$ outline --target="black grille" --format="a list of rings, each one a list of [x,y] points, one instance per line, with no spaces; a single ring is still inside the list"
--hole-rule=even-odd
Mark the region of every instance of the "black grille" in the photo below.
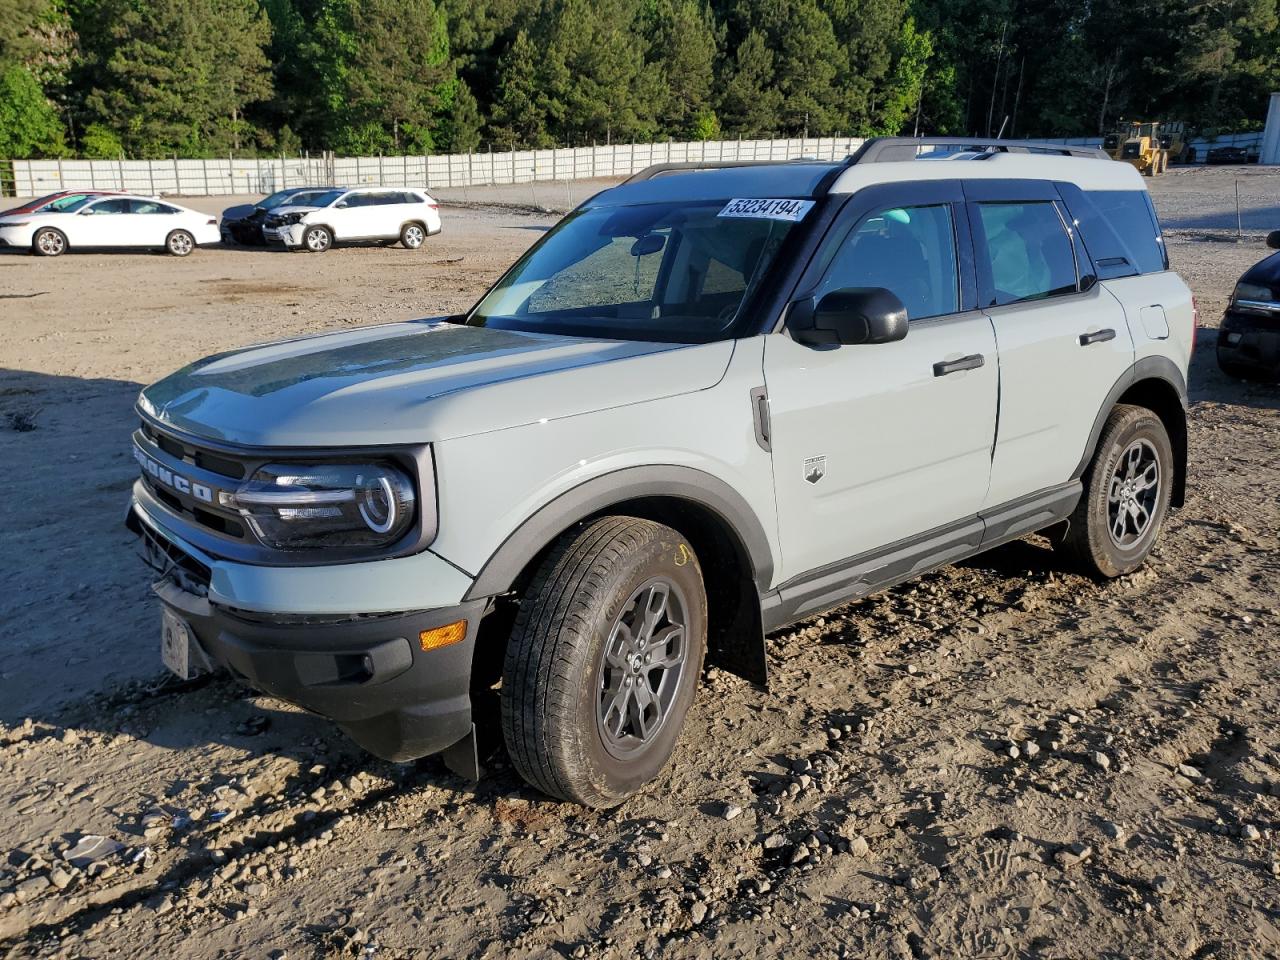
[[[144,561],[164,579],[171,579],[185,590],[198,596],[207,596],[211,578],[211,569],[165,539],[158,536],[144,523],[139,526]]]

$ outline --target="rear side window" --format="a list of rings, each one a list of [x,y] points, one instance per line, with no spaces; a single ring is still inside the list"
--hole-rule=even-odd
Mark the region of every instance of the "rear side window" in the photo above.
[[[1088,191],[1088,196],[1103,219],[1108,223],[1132,256],[1133,264],[1140,273],[1162,272],[1168,266],[1163,241],[1149,196],[1145,190],[1129,191]],[[1086,246],[1090,244],[1088,227],[1082,227]]]
[[[978,240],[980,262],[987,267],[993,289],[992,305],[1001,305],[1071,293],[1077,291],[1077,276],[1072,241],[1053,202],[983,202],[976,204],[980,236]]]
[[[1124,191],[1083,191],[1073,184],[1060,182],[1057,187],[1081,234],[1081,238],[1097,269],[1098,279],[1104,280],[1168,270],[1168,259],[1153,206],[1146,190]]]

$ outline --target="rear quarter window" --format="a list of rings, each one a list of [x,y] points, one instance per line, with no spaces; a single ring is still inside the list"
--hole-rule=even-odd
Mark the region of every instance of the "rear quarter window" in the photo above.
[[[1083,191],[1069,184],[1060,184],[1059,188],[1068,209],[1078,223],[1083,242],[1098,270],[1098,277],[1103,280],[1168,270],[1168,259],[1155,211],[1146,190],[1116,191],[1093,190]]]

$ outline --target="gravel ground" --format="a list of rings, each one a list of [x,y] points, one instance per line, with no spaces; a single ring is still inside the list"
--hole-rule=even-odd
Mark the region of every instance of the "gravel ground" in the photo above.
[[[433,759],[397,767],[353,749],[328,723],[216,677],[183,684],[164,678],[157,662],[157,612],[122,519],[130,476],[131,403],[139,386],[199,356],[248,342],[461,309],[552,220],[510,208],[447,208],[444,233],[421,251],[350,248],[319,257],[211,248],[183,261],[145,255],[0,256],[0,452],[9,486],[0,533],[0,785],[0,956],[509,957],[1255,957],[1280,955],[1280,727],[1276,707],[1280,492],[1277,389],[1231,382],[1216,370],[1209,328],[1193,361],[1190,495],[1143,572],[1101,585],[1063,568],[1041,539],[1029,538],[770,637],[771,693],[710,670],[667,777],[616,811],[600,815],[552,803],[523,787],[498,754],[493,775],[473,789]],[[1151,184],[1175,264],[1197,292],[1203,327],[1214,327],[1238,273],[1265,253],[1260,231],[1280,227],[1280,173],[1252,168],[1175,171]],[[1236,178],[1245,201],[1245,241],[1234,243]]]

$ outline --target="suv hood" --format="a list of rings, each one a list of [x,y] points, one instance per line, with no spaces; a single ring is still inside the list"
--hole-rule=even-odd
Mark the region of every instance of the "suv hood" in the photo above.
[[[287,203],[269,210],[269,215],[275,216],[290,213],[310,213],[322,208],[314,205],[296,204]]]
[[[413,444],[436,441],[641,402],[707,388],[721,380],[733,351],[732,341],[694,345],[586,339],[457,325],[436,320],[396,323],[279,342],[213,356],[190,365],[144,389],[137,403],[142,414],[188,435],[239,445],[275,447],[320,447]]]

